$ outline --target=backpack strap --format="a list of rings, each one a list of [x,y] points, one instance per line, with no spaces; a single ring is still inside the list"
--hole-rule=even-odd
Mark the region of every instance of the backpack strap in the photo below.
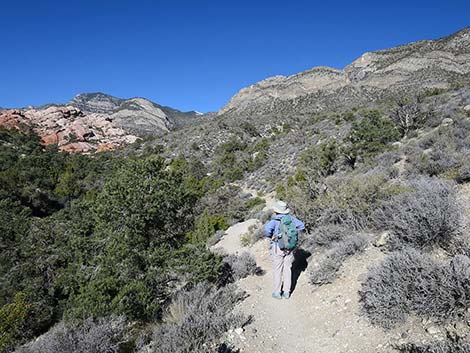
[[[274,232],[271,238],[272,241],[277,243],[279,238],[279,234],[274,234]],[[282,221],[282,216],[276,216],[276,217],[272,219],[279,222],[279,226],[280,228]],[[278,229],[279,232],[279,227]]]

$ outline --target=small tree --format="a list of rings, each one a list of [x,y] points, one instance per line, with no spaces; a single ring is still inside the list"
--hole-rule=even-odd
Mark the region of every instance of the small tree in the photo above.
[[[386,117],[383,117],[379,111],[375,110],[371,110],[366,113],[362,119],[354,122],[348,135],[344,140],[345,144],[342,149],[342,152],[350,165],[354,167],[358,157],[367,158],[375,155],[386,150],[388,144],[399,139],[400,133],[392,121]]]
[[[410,131],[414,130],[420,127],[424,122],[426,118],[426,114],[422,113],[418,98],[414,97],[411,101],[403,98],[397,100],[396,106],[390,113],[390,117],[392,121],[396,124],[402,136],[403,137],[407,137]]]

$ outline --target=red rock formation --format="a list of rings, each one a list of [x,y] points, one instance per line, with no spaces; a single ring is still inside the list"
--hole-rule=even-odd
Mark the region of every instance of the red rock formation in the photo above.
[[[105,115],[101,114],[92,114],[86,115],[76,108],[69,106],[51,106],[45,109],[31,109],[22,111],[16,110],[11,110],[0,112],[0,126],[19,129],[24,125],[33,128],[36,133],[41,137],[44,145],[57,144],[60,150],[70,153],[87,153],[95,150],[100,151],[105,151],[117,148],[121,145],[135,142],[139,137],[129,134]]]
[[[20,111],[16,110],[8,110],[6,111],[0,112],[0,126],[3,126],[9,129],[14,128],[18,130],[22,130],[21,125],[25,123],[25,119],[24,115],[22,115]]]
[[[46,145],[53,144],[58,144],[59,142],[59,138],[57,133],[50,133],[52,134],[42,136],[41,138],[43,143]]]

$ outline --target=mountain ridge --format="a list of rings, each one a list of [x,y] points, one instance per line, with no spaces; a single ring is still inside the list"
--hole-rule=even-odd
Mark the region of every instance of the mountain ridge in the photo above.
[[[75,107],[86,113],[100,113],[110,115],[118,121],[123,128],[135,129],[139,132],[153,132],[154,128],[164,131],[166,131],[183,126],[187,124],[187,120],[200,115],[196,111],[183,112],[174,108],[158,104],[144,97],[120,98],[100,92],[92,93],[80,93],[70,100],[67,104]]]
[[[454,83],[469,82],[470,64],[470,26],[452,34],[435,40],[422,40],[372,52],[366,52],[346,66],[342,70],[324,66],[314,67],[296,74],[285,76],[279,75],[270,77],[243,88],[231,98],[218,114],[266,114],[278,110],[280,105],[286,104],[295,110],[308,110],[308,105],[312,106],[312,100],[308,97],[319,93],[319,99],[313,99],[321,103],[319,108],[344,103],[350,95],[363,99],[379,99],[385,95],[411,89],[440,88],[447,88]],[[341,97],[337,99],[332,99],[328,96],[337,92]],[[305,104],[289,101],[307,98]]]

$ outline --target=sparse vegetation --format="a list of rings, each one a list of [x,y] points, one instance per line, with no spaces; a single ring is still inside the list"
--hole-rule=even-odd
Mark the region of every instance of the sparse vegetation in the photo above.
[[[102,352],[116,353],[121,352],[124,347],[128,344],[126,337],[126,321],[124,317],[110,317],[97,320],[88,319],[80,324],[68,324],[61,322],[56,325],[49,331],[35,340],[17,349],[16,352],[21,353],[104,353]]]
[[[232,310],[236,303],[243,299],[244,294],[235,288],[231,286],[218,289],[206,283],[202,283],[189,290],[184,290],[175,296],[165,315],[165,323],[156,326],[150,338],[150,342],[144,345],[139,352],[164,352],[187,353],[196,352],[200,353],[217,352],[218,341],[222,334],[232,328],[241,327],[247,323],[249,318],[240,315],[232,314]]]
[[[354,235],[340,241],[335,242],[326,253],[323,258],[319,261],[317,265],[312,268],[310,272],[310,283],[317,285],[321,285],[331,283],[339,274],[339,270],[346,259],[351,256],[363,250],[367,244],[367,240],[362,236],[358,235]]]

